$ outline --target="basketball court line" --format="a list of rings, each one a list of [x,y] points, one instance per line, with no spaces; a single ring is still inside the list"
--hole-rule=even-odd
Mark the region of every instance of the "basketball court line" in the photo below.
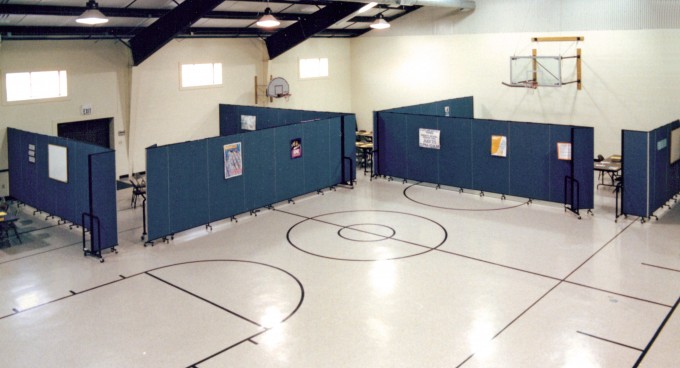
[[[669,271],[680,272],[680,270],[666,267],[656,265],[645,263],[643,261],[642,265],[656,268],[661,269],[667,270]]]
[[[619,342],[604,338],[584,332],[580,331],[577,330],[576,332],[583,335],[596,339],[614,344],[634,350],[641,352],[643,352],[643,349],[624,344]]]
[[[0,320],[31,310],[35,309],[88,292],[142,275],[146,275],[192,296],[256,326],[264,330],[237,342],[189,366],[193,367],[215,357],[244,342],[248,341],[272,329],[263,326],[243,316],[198,295],[151,274],[152,271],[188,264],[208,262],[236,262],[257,265],[271,268],[283,272],[294,280],[300,288],[300,300],[292,312],[278,323],[283,323],[293,316],[298,311],[304,300],[305,295],[304,288],[299,279],[289,272],[281,268],[263,263],[243,260],[221,259],[212,259],[210,260],[203,260],[183,262],[159,267],[141,272],[128,276],[119,275],[120,279],[115,280],[86,289],[78,292],[70,291],[70,295],[59,298],[22,310],[16,310],[16,308],[14,313],[0,317]]]
[[[419,185],[424,182],[418,182],[407,187],[403,191],[403,196],[409,200],[415,203],[429,207],[450,210],[457,211],[480,212],[498,211],[512,209],[525,205],[529,205],[532,201],[531,199],[513,206],[498,208],[480,209],[455,208],[449,207],[439,206],[421,202],[410,197],[406,192],[411,188],[417,186],[421,186],[426,188],[430,187]]]
[[[312,217],[297,214],[274,208],[271,210],[303,218],[305,219],[293,225],[287,232],[286,237],[289,243],[295,248],[303,252],[317,257],[335,260],[361,262],[370,262],[392,260],[402,259],[422,255],[437,249],[445,243],[448,238],[448,233],[442,225],[435,221],[422,216],[398,211],[376,210],[351,210],[326,213]],[[360,233],[384,238],[384,235],[375,233],[365,230],[350,228],[346,225],[342,225],[319,219],[318,217],[354,212],[379,212],[412,216],[429,221],[439,226],[444,231],[444,238],[436,247],[431,247],[406,240],[393,237],[388,238],[398,242],[427,249],[426,251],[420,253],[398,257],[382,259],[347,259],[325,256],[313,253],[300,248],[293,243],[290,238],[290,233],[292,229],[306,221],[313,221],[325,224],[342,229],[346,229]]]
[[[540,297],[519,315],[508,324],[495,335],[491,339],[491,341],[495,339],[507,329],[515,322],[521,317],[525,314],[537,304],[546,296],[554,290],[563,283],[565,283],[565,280],[572,275],[595,256],[610,244],[633,224],[636,223],[637,219],[631,222],[624,228],[616,234],[608,241],[584,261],[571,272],[550,289],[544,294]],[[455,367],[457,368],[461,367],[472,358],[477,354],[474,352],[458,365]],[[660,328],[661,329],[665,323],[665,320]],[[651,341],[650,344],[651,347]]]
[[[618,232],[603,245],[563,278],[558,278],[541,274],[526,270],[500,264],[471,257],[440,249],[433,249],[424,245],[410,242],[408,244],[441,252],[477,261],[534,275],[551,279],[558,281],[556,284],[534,302],[490,339],[494,340],[554,290],[562,284],[569,284],[620,296],[669,308],[675,308],[665,304],[627,295],[568,281],[566,280],[592,259],[634,224],[637,220],[636,218]],[[276,210],[290,215],[299,217],[324,223],[342,228],[343,226],[314,218],[293,213],[288,211]],[[589,336],[624,346],[636,350],[642,351],[643,350],[594,336],[589,334]],[[359,232],[363,232],[375,236],[383,237],[383,235],[374,233],[359,229],[351,229]],[[476,353],[473,352],[470,356],[461,362],[457,367],[461,367],[473,357]],[[660,326],[659,331],[665,323]]]
[[[644,349],[638,359],[633,366],[633,368],[637,368],[642,362],[650,349],[660,334],[662,330],[670,319],[680,303],[680,297],[679,297],[666,316],[646,347]]]

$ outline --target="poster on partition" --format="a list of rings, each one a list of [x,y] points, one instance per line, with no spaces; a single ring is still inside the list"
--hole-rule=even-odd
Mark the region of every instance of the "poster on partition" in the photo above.
[[[507,137],[498,135],[492,135],[491,140],[491,155],[499,157],[507,157]]]
[[[241,115],[241,129],[243,130],[247,130],[252,131],[256,130],[256,116],[246,115]]]
[[[224,156],[225,178],[226,179],[242,175],[243,168],[242,165],[242,155],[241,142],[228,144],[223,146]]]
[[[436,149],[440,149],[440,130],[429,129],[419,128],[419,146],[423,148]]]
[[[296,138],[291,140],[290,145],[290,155],[291,159],[296,159],[301,157],[302,153],[301,138]]]
[[[572,147],[571,143],[567,142],[557,142],[557,154],[558,160],[562,160],[569,161],[572,159]]]

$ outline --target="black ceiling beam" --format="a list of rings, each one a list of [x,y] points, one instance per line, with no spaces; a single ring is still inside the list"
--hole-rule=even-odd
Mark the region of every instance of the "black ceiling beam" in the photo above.
[[[0,4],[0,14],[27,15],[69,16],[78,16],[84,12],[86,8],[82,7],[49,6],[31,5],[22,5]],[[99,10],[103,12],[107,17],[142,18],[159,18],[165,15],[171,11],[166,9],[148,9],[126,8],[104,8],[100,7]],[[223,11],[210,11],[201,18],[220,19],[258,19],[264,12],[245,12]],[[297,13],[277,13],[276,16],[278,20],[290,20],[294,21],[304,19],[309,14]]]
[[[0,26],[0,33],[4,40],[46,38],[65,38],[69,36],[73,36],[81,39],[86,38],[99,39],[103,38],[108,39],[113,38],[128,39],[134,37],[135,33],[140,29],[136,27],[59,27],[45,26],[33,27],[11,26]],[[244,36],[250,36],[262,38],[266,38],[274,33],[257,28],[233,28],[211,27],[194,27],[181,31],[175,37],[188,38],[215,37],[228,38]],[[321,37],[329,37],[333,36],[352,37],[360,34],[364,30],[360,29],[327,29],[315,35]]]
[[[137,66],[170,41],[177,34],[183,30],[191,27],[191,25],[211,11],[217,6],[221,4],[224,0],[186,0],[147,27],[143,29],[130,40],[133,60],[133,65]]]
[[[322,31],[358,10],[366,4],[360,3],[348,3],[338,2],[336,3],[330,3],[323,8],[304,19],[293,24],[286,28],[279,31],[266,39],[266,45],[270,60],[273,59],[309,38]]]

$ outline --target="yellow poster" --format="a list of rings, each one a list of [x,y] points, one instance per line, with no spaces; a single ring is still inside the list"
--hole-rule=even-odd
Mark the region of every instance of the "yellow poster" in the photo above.
[[[507,151],[507,138],[504,136],[492,135],[491,140],[491,153],[493,156],[506,157]]]

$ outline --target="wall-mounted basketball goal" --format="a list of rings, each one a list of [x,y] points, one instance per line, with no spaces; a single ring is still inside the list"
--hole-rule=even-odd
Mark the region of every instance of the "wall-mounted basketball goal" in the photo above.
[[[532,49],[532,56],[510,56],[510,83],[502,82],[505,85],[511,87],[529,88],[546,87],[561,87],[568,84],[577,84],[577,90],[582,90],[581,71],[581,49],[577,47],[575,55],[539,56],[536,48]],[[577,37],[536,37],[531,39],[532,42],[575,42],[578,46],[578,42],[583,41],[584,37],[579,36]],[[575,62],[575,71],[571,75],[567,75],[568,80],[563,80],[563,72],[567,69],[574,70],[574,65],[570,68],[565,67],[567,62]]]

